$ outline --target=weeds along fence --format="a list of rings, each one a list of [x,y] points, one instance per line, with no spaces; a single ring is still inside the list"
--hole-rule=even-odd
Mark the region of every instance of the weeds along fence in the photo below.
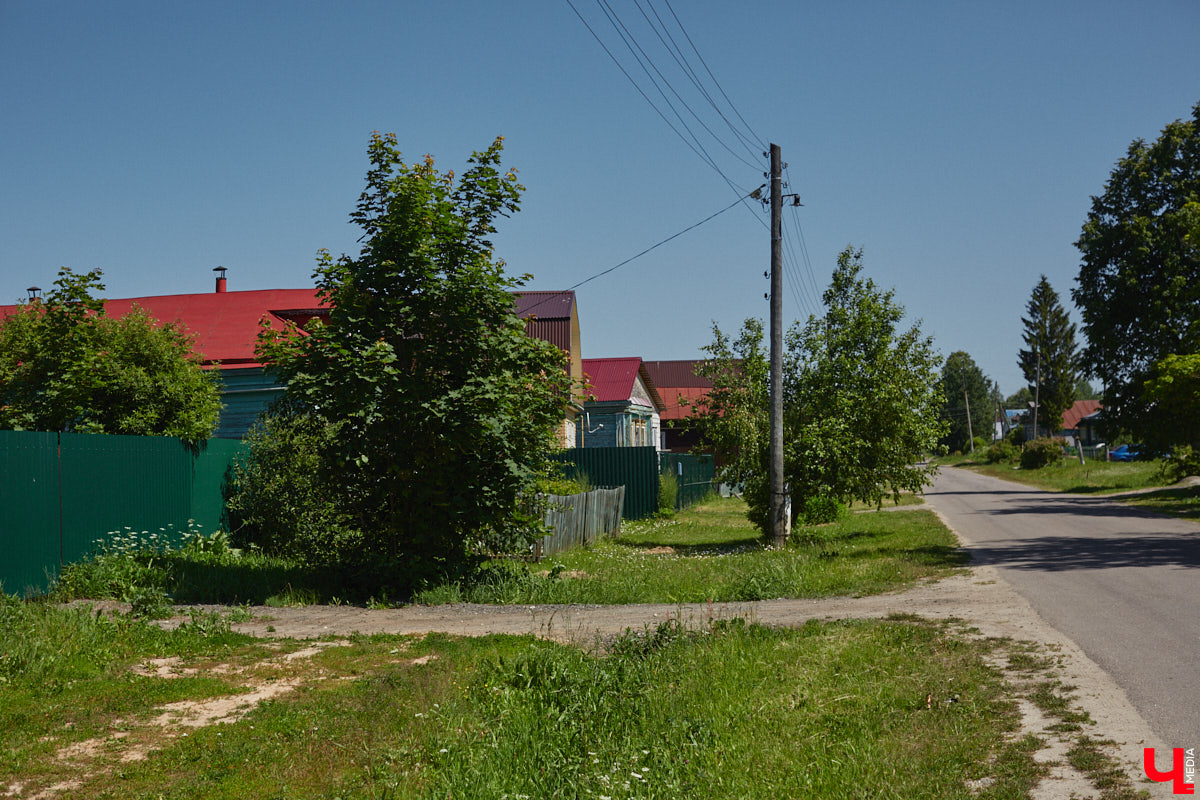
[[[623,486],[626,490],[623,515],[624,520],[638,520],[658,512],[660,476],[669,470],[675,474],[679,488],[676,500],[676,509],[686,508],[713,491],[714,465],[712,457],[687,454],[659,453],[654,446],[642,447],[613,447],[573,448],[555,454],[552,458],[562,464],[565,476],[569,478],[585,476],[592,486]]]
[[[43,592],[64,564],[80,560],[93,550],[96,540],[125,527],[154,531],[171,526],[182,534],[192,519],[206,534],[226,526],[223,487],[233,459],[243,444],[239,441],[214,439],[194,447],[176,438],[109,435],[0,431],[0,582],[5,593],[29,595]]]
[[[575,547],[593,545],[599,538],[619,535],[624,505],[625,487],[621,486],[611,489],[597,489],[569,496],[539,495],[541,499],[549,504],[543,520],[552,532],[533,543],[533,558],[537,560]]]

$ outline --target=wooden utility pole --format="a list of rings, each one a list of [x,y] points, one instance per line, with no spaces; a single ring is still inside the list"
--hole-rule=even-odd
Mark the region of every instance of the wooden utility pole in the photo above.
[[[967,417],[968,427],[968,431],[970,446],[970,451],[973,455],[975,449],[969,402],[965,377],[965,371],[960,365],[960,374],[962,377],[962,381],[964,396],[964,400]]]
[[[783,260],[782,247],[782,163],[780,146],[772,143],[770,149],[771,268],[770,321],[770,414],[769,465],[771,537],[773,546],[780,547],[785,545],[790,534],[790,508],[784,482],[784,461],[782,368],[783,358],[782,285]]]

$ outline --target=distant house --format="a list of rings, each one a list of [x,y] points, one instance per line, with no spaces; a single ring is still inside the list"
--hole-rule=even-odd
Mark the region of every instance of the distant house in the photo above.
[[[696,375],[696,367],[704,362],[697,360],[663,360],[659,361],[645,361],[644,365],[665,405],[661,415],[662,425],[662,449],[678,453],[692,452],[702,447],[703,432],[695,427],[688,428],[687,421],[697,415],[692,406],[707,395],[713,386],[712,380]]]
[[[1065,436],[1077,441],[1084,446],[1093,446],[1099,442],[1096,426],[1102,406],[1099,400],[1079,400],[1063,412],[1061,435]]]
[[[589,384],[589,398],[583,405],[583,424],[578,426],[577,447],[604,447],[652,446],[661,449],[660,431],[662,414],[666,407],[642,361],[639,357],[622,358],[583,359],[582,364],[584,375]]]
[[[330,310],[314,288],[228,291],[226,277],[218,277],[213,293],[167,295],[104,300],[107,315],[120,318],[137,305],[157,320],[179,322],[195,337],[194,350],[207,368],[220,368],[223,385],[222,409],[214,438],[242,438],[258,415],[285,391],[253,354],[261,320],[274,330],[287,331],[293,324],[302,328],[314,319],[328,320]],[[581,385],[583,373],[579,347],[579,325],[574,292],[527,292],[514,296],[519,316],[525,319],[527,334],[553,343],[569,355],[569,371],[576,385]],[[562,446],[572,446],[575,438],[575,418],[582,407],[582,394],[568,403],[559,437]],[[16,310],[18,306],[0,306],[0,319]]]
[[[559,432],[560,444],[565,447],[575,447],[577,439],[578,416],[583,410],[584,395],[583,391],[584,375],[580,341],[580,328],[575,291],[527,291],[514,294],[517,316],[525,320],[526,332],[529,336],[547,341],[558,346],[569,358],[568,370],[574,386],[574,395],[564,412],[564,419]]]

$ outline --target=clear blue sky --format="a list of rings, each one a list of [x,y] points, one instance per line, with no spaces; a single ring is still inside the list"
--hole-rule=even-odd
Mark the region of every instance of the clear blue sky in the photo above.
[[[211,291],[215,265],[226,265],[231,289],[308,287],[317,249],[356,253],[356,230],[347,222],[366,173],[365,147],[371,130],[394,131],[408,157],[434,154],[443,168],[460,168],[468,154],[504,134],[507,164],[518,168],[528,190],[520,214],[503,224],[497,250],[514,272],[532,272],[532,289],[564,289],[733,203],[735,191],[676,136],[611,61],[566,2],[72,2],[0,0],[0,302],[14,302],[33,284],[50,287],[58,267],[103,268],[110,297]],[[966,349],[1007,395],[1023,385],[1016,363],[1025,301],[1043,272],[1067,304],[1078,266],[1075,241],[1091,201],[1133,138],[1151,139],[1200,99],[1200,4],[1192,0],[1125,2],[672,2],[675,13],[755,137],[780,144],[804,206],[785,225],[792,254],[784,308],[789,320],[808,317],[842,247],[863,246],[867,272],[923,323],[943,354]],[[765,316],[769,243],[764,213],[739,207],[578,291],[584,355],[697,358],[714,321],[731,331],[747,316]],[[725,177],[747,190],[761,184],[765,160],[744,148],[681,73],[632,0],[611,0],[612,9],[701,119],[749,164],[734,156],[682,111]],[[652,89],[594,0],[573,2],[649,93]],[[641,7],[671,21],[665,0],[642,0]],[[686,42],[679,40],[697,70],[704,69]]]

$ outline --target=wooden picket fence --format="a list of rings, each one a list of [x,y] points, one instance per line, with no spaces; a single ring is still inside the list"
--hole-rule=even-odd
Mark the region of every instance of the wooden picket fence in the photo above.
[[[625,497],[625,486],[609,489],[597,489],[584,493],[566,496],[540,495],[541,499],[549,503],[544,519],[551,532],[532,544],[532,557],[536,560],[582,545],[591,545],[602,537],[614,537],[619,534]]]

